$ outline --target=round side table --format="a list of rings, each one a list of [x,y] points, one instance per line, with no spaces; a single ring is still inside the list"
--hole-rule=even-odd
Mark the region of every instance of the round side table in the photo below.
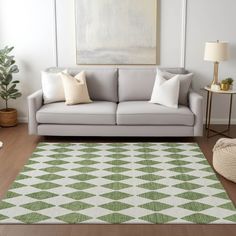
[[[206,125],[205,127],[207,131],[207,136],[208,138],[216,135],[221,135],[225,137],[231,138],[233,138],[226,134],[224,134],[230,130],[231,123],[232,107],[233,99],[233,95],[236,94],[236,90],[231,90],[225,91],[221,90],[219,91],[213,90],[209,87],[205,86],[207,87],[204,87],[204,90],[207,91],[207,97],[206,116]],[[213,94],[220,95],[225,94],[230,96],[230,101],[228,118],[228,122],[227,129],[222,131],[218,131],[211,128],[211,120],[212,106]],[[210,131],[214,133],[216,134],[210,136]]]

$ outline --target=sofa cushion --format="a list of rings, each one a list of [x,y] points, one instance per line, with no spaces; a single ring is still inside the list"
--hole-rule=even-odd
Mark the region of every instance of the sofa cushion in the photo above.
[[[158,71],[159,70],[163,72],[166,72],[174,74],[186,74],[190,73],[184,68],[182,67],[175,67],[171,68],[170,66],[170,68],[166,67],[158,67]]]
[[[106,101],[117,102],[118,100],[118,84],[117,77],[118,73],[116,68],[91,68],[78,67],[74,68],[69,68],[67,69],[68,73],[74,76],[82,71],[85,71],[88,90],[91,100],[96,101]],[[50,68],[45,71],[56,72],[61,71],[65,68]]]
[[[125,101],[139,101],[150,100],[155,80],[157,68],[124,68],[123,69],[119,69],[118,86],[119,102]],[[160,68],[161,71],[166,71],[172,73],[181,74],[185,74],[186,70],[183,68]]]
[[[194,123],[194,116],[190,109],[186,106],[180,105],[178,109],[174,108],[171,108],[156,104],[152,104],[147,101],[129,101],[127,102],[122,102],[118,104],[117,113],[117,124],[120,125],[181,125],[192,126]]]
[[[117,104],[112,102],[99,101],[95,101],[95,102],[87,104],[83,104],[68,106],[63,102],[53,103],[44,105],[38,110],[36,114],[36,118],[38,123],[42,123],[55,124],[53,123],[62,124],[73,124],[96,125],[112,125],[116,124],[116,114]]]
[[[126,101],[135,101],[150,100],[155,80],[156,74],[156,69],[154,68],[152,69],[120,69],[119,71],[118,84],[119,102]]]

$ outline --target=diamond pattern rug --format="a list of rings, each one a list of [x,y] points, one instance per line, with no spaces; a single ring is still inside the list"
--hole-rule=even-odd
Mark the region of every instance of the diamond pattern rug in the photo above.
[[[201,151],[197,144],[191,143],[40,143],[4,198],[0,203],[0,223],[38,223],[42,224],[49,223],[152,223],[199,223],[203,224],[218,223],[236,223],[236,213],[235,208]]]

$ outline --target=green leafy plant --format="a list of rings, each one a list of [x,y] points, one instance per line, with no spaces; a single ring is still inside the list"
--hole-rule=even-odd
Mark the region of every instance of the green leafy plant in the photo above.
[[[221,81],[221,84],[225,84],[232,85],[234,80],[233,79],[229,77],[230,78],[227,78]]]
[[[228,84],[228,82],[225,78],[225,80],[223,80],[222,79],[221,84]]]
[[[226,78],[225,81],[230,85],[232,85],[234,80],[233,79],[229,77],[230,78]]]
[[[19,82],[18,80],[13,80],[13,74],[19,72],[18,66],[15,63],[14,56],[10,55],[11,51],[15,48],[14,47],[10,47],[6,46],[6,47],[0,50],[0,96],[5,102],[5,111],[9,111],[8,105],[8,101],[11,99],[16,99],[22,95],[16,87]]]

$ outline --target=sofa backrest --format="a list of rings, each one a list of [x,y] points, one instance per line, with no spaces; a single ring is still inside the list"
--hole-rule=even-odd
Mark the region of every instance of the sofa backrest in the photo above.
[[[45,71],[53,72],[57,73],[63,70],[67,69],[71,75],[75,75],[84,70],[86,74],[86,79],[87,85],[89,92],[90,98],[95,101],[109,101],[113,102],[150,100],[155,80],[156,74],[156,68],[141,68],[128,67],[124,68],[98,67],[77,67],[73,68],[49,68]],[[178,74],[185,74],[188,72],[183,68],[158,68],[161,70],[167,71],[171,73]]]
[[[122,68],[124,69],[119,69],[118,84],[118,94],[119,100],[120,102],[125,101],[147,100],[150,100],[155,80],[156,76],[156,68]],[[184,74],[188,72],[183,68],[158,68],[161,70],[167,71],[171,73],[178,74]]]
[[[86,80],[89,93],[91,99],[95,101],[105,101],[118,102],[118,78],[117,80],[118,73],[116,68],[89,68],[78,67],[74,68],[50,68],[46,70],[48,71],[52,71],[59,72],[65,69],[67,69],[69,74],[73,75],[73,76],[77,74],[82,71],[85,71],[86,75]]]

